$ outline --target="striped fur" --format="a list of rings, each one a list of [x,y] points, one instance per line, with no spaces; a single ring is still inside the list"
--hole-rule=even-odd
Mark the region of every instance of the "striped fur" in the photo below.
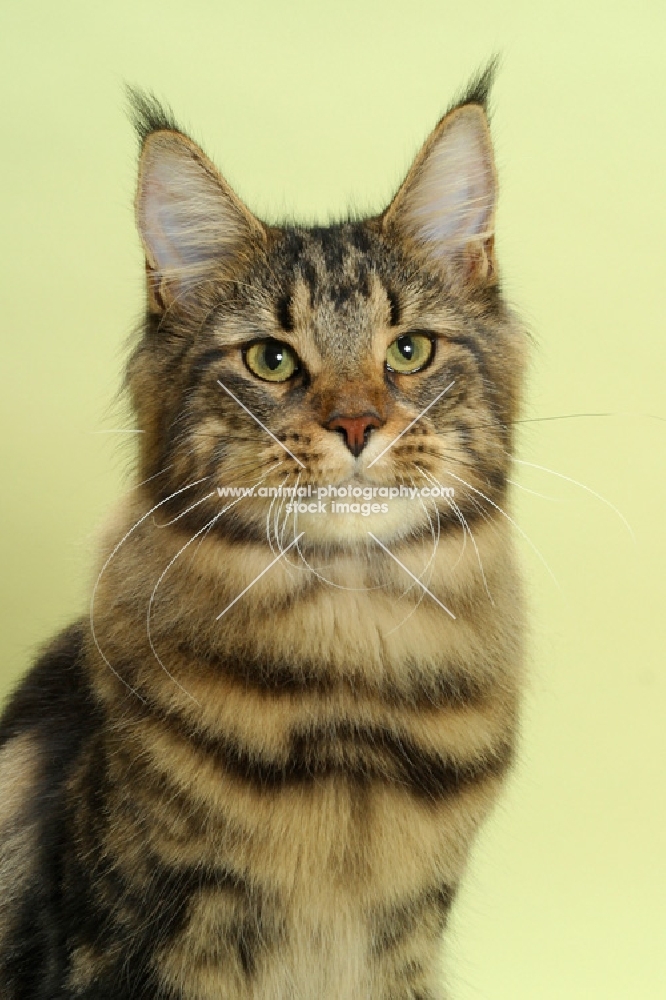
[[[515,751],[522,673],[523,605],[506,510],[513,427],[520,401],[525,337],[501,296],[493,240],[495,180],[484,109],[489,77],[483,77],[437,127],[384,215],[320,228],[264,226],[241,204],[204,155],[151,99],[135,99],[142,146],[136,213],[147,259],[148,306],[145,330],[129,362],[127,382],[142,435],[135,489],[115,511],[103,534],[89,617],[72,626],[48,647],[9,703],[0,726],[0,991],[6,1000],[220,1000],[435,1000],[442,997],[441,940],[475,833],[492,806]],[[385,513],[287,516],[283,501],[221,499],[216,487],[302,483],[454,486],[456,501],[393,499]],[[280,383],[259,380],[242,359],[247,345],[267,337],[289,346],[301,361],[295,377]],[[383,364],[387,348],[398,337],[426,333],[435,346],[431,362],[415,375],[396,374]],[[331,417],[358,413],[376,415],[359,456],[351,453]],[[298,547],[276,558],[302,532]]]

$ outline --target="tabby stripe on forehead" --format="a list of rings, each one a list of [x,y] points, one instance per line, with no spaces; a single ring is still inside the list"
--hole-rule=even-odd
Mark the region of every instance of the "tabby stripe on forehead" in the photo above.
[[[283,295],[278,301],[276,309],[277,321],[285,332],[292,332],[294,328],[294,321],[292,311],[292,299],[291,295]]]
[[[390,314],[389,322],[391,326],[396,326],[400,323],[401,315],[401,308],[399,299],[397,293],[392,289],[387,287],[386,292],[389,304]]]
[[[510,765],[513,753],[513,744],[504,738],[483,756],[467,761],[456,761],[425,749],[410,737],[379,726],[359,725],[346,721],[292,733],[289,750],[284,758],[266,758],[239,740],[224,736],[215,737],[192,729],[185,719],[173,712],[158,711],[158,718],[168,731],[203,754],[232,777],[263,791],[278,791],[283,788],[314,783],[319,780],[338,778],[364,783],[375,782],[403,787],[415,796],[435,800],[454,795],[473,785],[502,775]]]

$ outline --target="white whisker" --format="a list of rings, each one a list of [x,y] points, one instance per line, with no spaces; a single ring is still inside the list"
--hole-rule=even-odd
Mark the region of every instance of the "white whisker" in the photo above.
[[[199,484],[210,477],[204,477],[174,492],[155,505],[148,511],[131,527],[117,544],[103,565],[94,585],[91,596],[89,615],[92,638],[99,654],[104,662],[114,674],[125,686],[131,693],[136,695],[141,701],[146,702],[137,691],[122,678],[111,664],[101,649],[95,632],[94,621],[94,606],[97,589],[104,573],[117,552],[132,534],[154,511],[174,497]]]
[[[266,516],[266,534],[267,540],[271,553],[275,554],[273,543],[271,537],[271,513],[278,500],[282,498],[277,494],[271,499]],[[280,490],[288,480],[289,475],[288,473],[280,485]]]
[[[445,469],[445,473],[460,482],[485,500],[512,524],[512,525],[528,543],[542,563],[558,588],[561,589],[560,585],[549,565],[540,551],[526,533],[515,521],[511,516],[492,500],[479,490],[460,477],[456,475],[449,470]]]
[[[538,470],[546,472],[581,488],[609,507],[621,520],[629,532],[635,543],[635,535],[631,526],[625,517],[618,508],[603,496],[585,484],[573,478],[546,467],[522,459],[514,458],[513,460],[517,463],[531,467]]]
[[[169,527],[185,516],[191,511],[215,495],[215,489],[208,494],[188,507],[174,518],[161,524],[157,522],[153,515],[152,522],[156,527],[161,528]]]
[[[428,509],[421,496],[419,496],[419,500],[426,514],[433,539],[433,550],[430,557],[419,576],[419,580],[422,580],[426,573],[433,563],[439,543],[441,531],[439,516],[437,519],[437,533],[435,536],[435,530]],[[426,592],[422,587],[418,599],[410,611],[403,618],[398,624],[383,634],[384,639],[394,633],[398,628],[402,627],[417,610],[424,599]],[[405,596],[413,588],[414,584],[412,584],[402,593],[401,598]],[[428,584],[430,584],[432,577],[433,567],[428,578]],[[413,486],[415,485],[413,477],[409,476]]]
[[[489,589],[479,550],[471,528],[459,507],[452,498],[446,498],[459,519],[464,529],[469,536],[475,551],[484,587],[491,604],[495,604]]]
[[[463,530],[462,533],[462,543],[461,548],[455,563],[450,568],[451,574],[455,570],[463,558],[467,542],[467,528],[464,519],[461,519],[461,513],[457,507],[457,505],[452,506],[451,503],[450,498],[447,498],[447,502],[456,515],[457,518]]]
[[[287,510],[283,523],[279,538],[277,543],[280,554],[284,554],[286,550],[284,547],[284,535],[286,530],[289,514]],[[290,501],[295,504],[297,497],[297,493],[300,483],[302,474],[299,472],[296,478],[293,496],[289,497]],[[288,574],[292,579],[292,569],[300,569],[298,562],[294,564],[290,560],[286,560],[286,566]],[[296,519],[297,515],[294,508],[294,536],[296,533]]]
[[[156,660],[164,672],[176,685],[179,689],[198,705],[201,703],[169,672],[157,652],[152,638],[150,621],[152,608],[158,588],[169,570],[189,545],[205,531],[209,531],[212,526],[225,512],[242,498],[238,498],[237,500],[228,505],[220,511],[187,541],[170,561],[160,575],[153,589],[148,605],[146,617],[146,629],[149,646]]]
[[[172,675],[167,669],[156,651],[151,634],[151,627],[150,623],[152,608],[158,588],[171,567],[195,539],[208,533],[221,516],[246,497],[238,497],[221,510],[189,539],[179,550],[162,572],[153,589],[148,605],[146,617],[146,629],[148,641],[153,655],[165,673],[181,690],[197,704],[200,704]],[[253,485],[253,489],[260,485],[276,467],[270,469]]]
[[[463,528],[463,540],[468,534],[474,548],[484,587],[491,604],[495,603],[490,592],[478,547],[472,531],[467,521],[459,507],[452,498],[447,497],[447,502],[456,515],[459,522]],[[417,469],[431,481],[442,488],[441,484],[430,474],[416,465]],[[464,550],[463,548],[454,567],[458,565]]]
[[[562,502],[557,498],[546,495],[527,487],[520,483],[506,476],[506,481],[510,484],[532,495],[554,502]]]

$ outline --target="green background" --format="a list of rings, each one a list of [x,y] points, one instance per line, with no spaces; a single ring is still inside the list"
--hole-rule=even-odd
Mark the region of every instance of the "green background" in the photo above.
[[[378,209],[390,197],[420,143],[461,84],[497,49],[503,58],[494,93],[493,128],[501,186],[498,246],[506,290],[535,335],[528,398],[518,456],[578,480],[610,500],[631,523],[636,540],[606,503],[564,479],[521,465],[514,506],[517,521],[557,579],[523,537],[520,543],[531,602],[531,674],[519,764],[501,804],[479,840],[453,920],[448,952],[452,992],[458,1000],[666,997],[666,754],[664,642],[664,284],[666,209],[664,194],[666,9],[662,2],[589,3],[315,2],[3,2],[0,27],[0,89],[2,100],[2,306],[2,689],[8,689],[26,668],[36,646],[85,606],[96,527],[126,484],[133,443],[126,414],[116,398],[127,340],[143,308],[143,265],[132,217],[136,143],[124,114],[123,81],[138,84],[166,99],[257,213],[325,220],[349,208]]]

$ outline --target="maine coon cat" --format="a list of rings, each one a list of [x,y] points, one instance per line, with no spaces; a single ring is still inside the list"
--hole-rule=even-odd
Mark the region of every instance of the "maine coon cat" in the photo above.
[[[244,206],[208,159],[151,97],[133,99],[141,144],[136,210],[147,271],[147,318],[126,374],[140,440],[135,485],[107,526],[87,615],[53,640],[9,702],[0,727],[0,993],[5,1000],[434,1000],[443,996],[442,936],[475,834],[497,795],[514,752],[522,668],[522,609],[507,508],[507,486],[524,361],[524,333],[501,295],[494,245],[496,177],[486,112],[490,72],[484,73],[434,128],[394,198],[382,214],[323,227],[265,225]],[[329,499],[312,503],[306,490],[331,487],[352,502],[334,514]],[[372,497],[367,510],[351,506],[354,497]],[[235,496],[227,488],[254,488],[253,495]]]

